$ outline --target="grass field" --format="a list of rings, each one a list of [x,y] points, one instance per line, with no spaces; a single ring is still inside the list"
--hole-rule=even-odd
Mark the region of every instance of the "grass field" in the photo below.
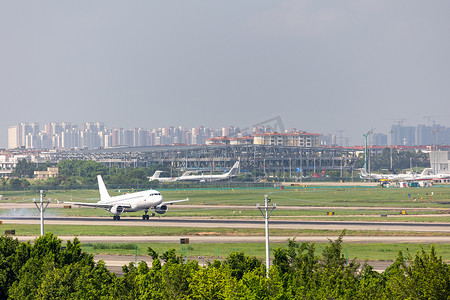
[[[320,187],[294,188],[287,188],[283,190],[279,188],[217,189],[201,189],[171,190],[159,189],[163,195],[165,200],[183,199],[189,197],[189,204],[222,205],[253,205],[263,202],[266,194],[271,198],[273,203],[280,205],[291,206],[362,206],[371,207],[390,206],[402,208],[429,207],[450,207],[450,186],[438,186],[427,188],[410,188],[406,189],[390,188],[381,189],[376,187],[368,188],[335,188]],[[98,190],[59,190],[57,191],[47,191],[47,197],[53,201],[62,201],[93,202],[98,201]],[[39,191],[30,191],[0,192],[3,196],[3,201],[14,202],[29,202],[33,199],[39,199]],[[109,190],[111,196],[122,194],[117,191]]]
[[[194,235],[209,236],[264,236],[264,229],[240,228],[204,228],[176,227],[118,226],[78,225],[45,225],[45,231],[50,232],[58,236],[134,236],[173,236],[186,235],[190,236]],[[347,230],[346,235],[351,236],[371,235],[374,236],[393,236],[397,235],[408,236],[447,236],[448,234],[444,232],[420,232],[420,233],[409,231],[384,231],[378,230],[374,231],[356,230],[358,231]],[[317,230],[307,229],[299,230],[277,229],[269,229],[270,236],[284,236],[288,237],[297,236],[322,236],[339,235],[342,230]],[[0,227],[2,231],[9,230],[15,230],[17,236],[36,236],[40,234],[40,225],[16,224],[4,224]]]
[[[191,204],[253,205],[262,201],[266,193],[272,200],[282,205],[309,206],[375,206],[420,207],[437,207],[450,204],[450,186],[437,186],[428,188],[411,188],[405,189],[391,188],[363,187],[345,188],[327,187],[287,188],[283,190],[279,188],[215,189],[189,189],[183,190],[159,189],[166,200],[184,199],[189,196]],[[47,191],[47,197],[54,201],[65,201],[94,202],[99,200],[98,190],[60,190],[56,191]],[[28,202],[34,199],[39,199],[39,190],[34,191],[6,191],[0,192],[8,202]],[[112,196],[122,194],[115,190],[108,190]]]

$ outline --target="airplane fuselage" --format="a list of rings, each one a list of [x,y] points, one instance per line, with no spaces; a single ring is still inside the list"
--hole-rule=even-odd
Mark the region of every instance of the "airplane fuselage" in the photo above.
[[[108,204],[113,206],[111,207],[120,206],[128,206],[123,210],[130,212],[140,211],[144,210],[148,210],[153,207],[160,205],[163,201],[163,197],[159,191],[153,190],[148,190],[122,195],[112,197],[107,200],[98,202],[101,204]]]
[[[441,180],[449,180],[450,178],[450,174],[438,174],[434,175],[419,175],[415,180],[419,181],[426,180],[440,181]]]
[[[158,177],[163,171],[155,171],[154,176],[148,177],[150,181],[154,180],[158,180],[159,182],[163,182],[186,181],[197,181],[201,182],[210,181],[215,181],[226,180],[231,178],[236,177],[239,172],[239,161],[237,161],[230,170],[229,172],[221,174],[213,175],[214,174],[207,175],[203,174],[199,175],[191,175],[190,171],[185,172],[182,176],[173,178],[167,177]]]
[[[203,175],[196,175],[182,176],[178,178],[178,181],[211,181],[224,180],[229,178],[232,176],[224,175],[207,175],[201,174]]]

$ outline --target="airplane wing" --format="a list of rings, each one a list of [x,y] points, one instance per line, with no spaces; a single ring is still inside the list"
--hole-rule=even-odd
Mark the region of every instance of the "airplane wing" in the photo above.
[[[89,207],[106,209],[110,209],[112,206],[117,205],[121,206],[124,208],[131,208],[130,204],[121,204],[115,203],[114,205],[112,204],[98,203],[78,202],[63,202],[61,203],[67,204],[76,205],[80,207],[82,206]]]
[[[184,199],[180,200],[166,201],[163,202],[159,205],[171,205],[175,203],[184,202],[189,201],[189,198]]]

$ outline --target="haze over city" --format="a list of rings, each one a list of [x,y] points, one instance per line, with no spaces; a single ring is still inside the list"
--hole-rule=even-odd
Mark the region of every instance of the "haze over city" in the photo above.
[[[391,126],[406,118],[403,124],[412,126],[434,122],[450,127],[450,63],[448,57],[450,46],[450,3],[446,1],[325,1],[257,1],[194,2],[178,1],[79,1],[75,2],[33,1],[0,1],[0,34],[2,41],[0,60],[0,96],[2,107],[0,122],[0,147],[7,147],[7,127],[22,122],[37,122],[42,125],[48,122],[104,122],[109,128],[157,128],[171,126],[222,128],[231,125],[244,128],[276,116],[282,117],[285,128],[296,128],[309,132],[336,134],[340,130],[354,144],[364,144],[363,134],[371,129],[387,134]]]

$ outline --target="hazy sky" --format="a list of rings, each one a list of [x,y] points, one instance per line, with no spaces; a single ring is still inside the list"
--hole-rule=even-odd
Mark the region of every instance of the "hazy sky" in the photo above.
[[[22,122],[60,122],[65,121],[77,123],[100,121],[111,127],[131,128],[135,127],[152,128],[171,126],[198,126],[219,127],[230,125],[245,127],[280,115],[286,128],[293,127],[315,133],[334,133],[344,129],[343,135],[351,137],[351,144],[364,144],[363,134],[373,127],[375,132],[387,133],[396,119],[406,118],[405,125],[426,124],[425,116],[433,116],[440,125],[450,126],[450,1],[385,0],[321,1],[317,0],[177,1],[164,0],[122,1],[16,1],[0,0],[0,147],[7,147],[7,127]]]

